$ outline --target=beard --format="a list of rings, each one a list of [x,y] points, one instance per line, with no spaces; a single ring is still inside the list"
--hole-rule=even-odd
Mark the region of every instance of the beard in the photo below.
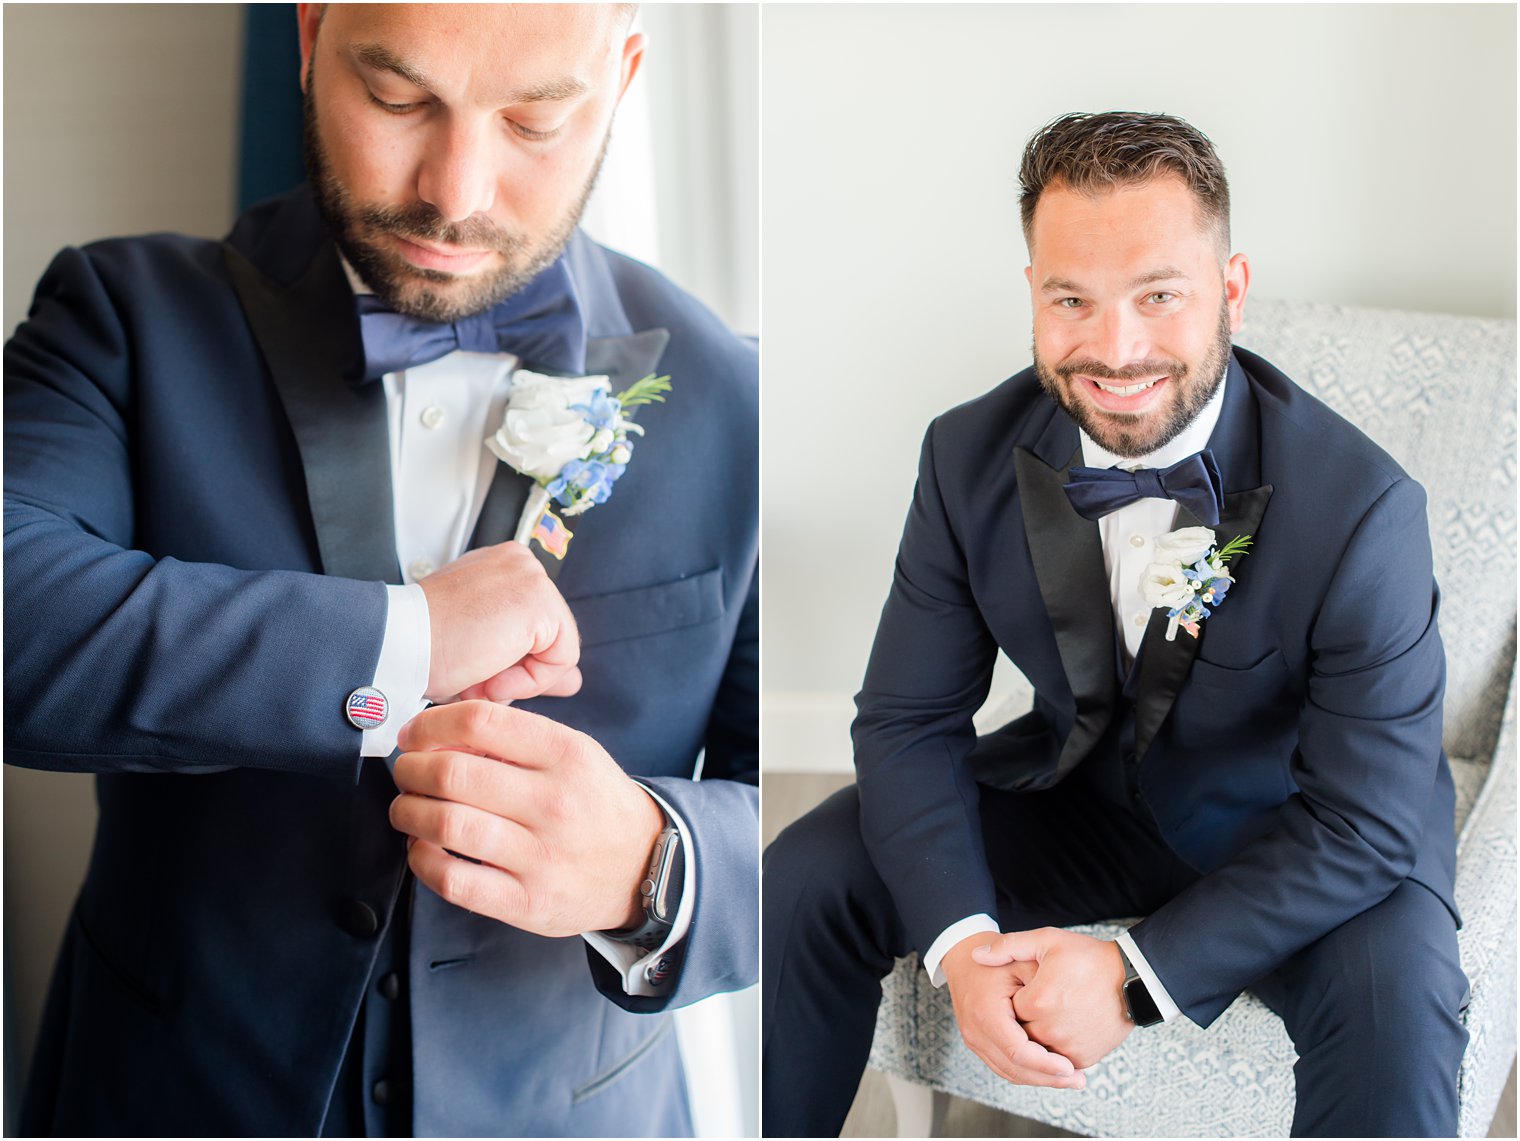
[[[401,206],[359,204],[333,172],[319,128],[315,107],[314,57],[303,96],[305,165],[318,209],[342,254],[376,296],[398,313],[431,322],[451,322],[490,309],[518,292],[562,254],[579,221],[601,170],[611,132],[605,136],[590,175],[568,210],[548,232],[535,240],[523,232],[507,229],[482,216],[449,223],[432,204],[420,200]],[[384,234],[476,250],[492,250],[502,256],[499,268],[477,275],[463,276],[411,264],[377,239]]]
[[[1211,400],[1223,380],[1231,345],[1228,308],[1222,295],[1215,340],[1196,366],[1177,359],[1148,359],[1114,370],[1093,359],[1074,358],[1052,369],[1034,349],[1034,369],[1042,387],[1088,436],[1114,455],[1133,459],[1153,452],[1167,444],[1187,428]],[[1074,392],[1078,374],[1115,383],[1126,383],[1164,375],[1169,379],[1170,395],[1167,405],[1141,415],[1108,412],[1078,398]]]

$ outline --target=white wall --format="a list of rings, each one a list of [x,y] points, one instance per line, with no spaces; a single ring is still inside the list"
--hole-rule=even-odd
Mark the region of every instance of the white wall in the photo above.
[[[1136,109],[1180,114],[1213,138],[1232,179],[1235,247],[1251,255],[1257,296],[1497,316],[1513,315],[1515,300],[1515,10],[1509,5],[768,5],[763,14],[764,375],[764,733],[766,769],[849,768],[848,728],[914,479],[919,442],[930,418],[1027,366],[1030,316],[1016,198],[1016,169],[1025,140],[1048,120],[1070,110]]]

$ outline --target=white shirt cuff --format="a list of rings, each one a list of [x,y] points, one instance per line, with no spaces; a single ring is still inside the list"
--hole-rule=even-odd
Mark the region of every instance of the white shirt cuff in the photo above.
[[[696,855],[688,827],[672,806],[651,789],[639,783],[656,802],[679,833],[685,862],[681,897],[673,926],[660,946],[652,950],[611,939],[602,932],[585,932],[582,937],[622,976],[624,993],[631,995],[659,996],[668,989],[669,979],[663,986],[650,982],[645,972],[687,935],[694,910],[697,878]]]
[[[1118,936],[1117,942],[1145,984],[1150,995],[1155,1002],[1164,1022],[1169,1022],[1180,1015],[1180,1009],[1171,998],[1127,931]]]
[[[940,968],[943,957],[951,948],[964,939],[976,934],[985,932],[996,934],[1001,931],[997,923],[989,914],[981,913],[963,919],[953,924],[939,935],[924,955],[922,962],[932,985],[937,988],[944,986],[945,978]]]
[[[362,732],[360,757],[388,757],[394,750],[399,729],[426,706],[425,693],[430,672],[431,637],[430,618],[425,593],[417,583],[405,586],[387,585],[387,620],[379,659],[371,685],[386,697],[390,709],[383,725]]]

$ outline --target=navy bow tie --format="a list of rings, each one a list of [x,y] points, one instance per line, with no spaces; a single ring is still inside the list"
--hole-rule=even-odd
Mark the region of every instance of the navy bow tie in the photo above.
[[[1218,527],[1223,497],[1221,476],[1211,450],[1205,449],[1163,469],[1140,469],[1132,472],[1116,468],[1074,467],[1070,469],[1065,491],[1075,510],[1085,518],[1095,520],[1143,498],[1165,498],[1177,501],[1208,527]]]
[[[509,352],[541,371],[577,375],[585,371],[586,329],[576,289],[563,256],[511,297],[489,310],[451,322],[432,322],[395,313],[373,294],[356,297],[365,356],[364,381],[371,381],[389,373],[429,363],[457,350],[490,353]]]

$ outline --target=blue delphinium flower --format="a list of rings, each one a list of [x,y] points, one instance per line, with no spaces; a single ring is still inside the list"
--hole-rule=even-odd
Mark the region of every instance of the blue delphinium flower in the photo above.
[[[557,478],[546,485],[545,490],[557,502],[568,509],[580,504],[599,505],[610,497],[613,485],[626,469],[626,464],[615,464],[593,459],[567,461]]]
[[[622,410],[620,403],[612,397],[607,389],[598,388],[593,394],[588,404],[573,404],[569,406],[571,410],[581,412],[585,420],[596,430],[614,430]]]

